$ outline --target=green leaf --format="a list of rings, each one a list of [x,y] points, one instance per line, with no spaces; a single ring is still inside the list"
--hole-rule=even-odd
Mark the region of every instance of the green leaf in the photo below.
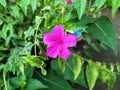
[[[82,66],[82,58],[76,54],[73,55],[74,58],[72,58],[73,64],[73,69],[74,75],[74,79],[75,81],[78,77],[80,73]]]
[[[4,51],[9,49],[3,46],[0,46],[0,51]]]
[[[18,6],[16,5],[11,7],[12,10],[11,15],[15,17],[15,18],[19,18],[20,17],[19,10]]]
[[[52,8],[49,6],[44,6],[46,7],[42,8],[42,11],[49,10]]]
[[[59,57],[58,58],[58,63],[59,67],[62,71],[64,74],[65,68],[65,64],[66,60],[64,60]]]
[[[111,90],[113,87],[116,81],[116,77],[117,78],[115,73],[113,72],[109,72],[107,79],[108,89],[109,90]]]
[[[29,27],[29,29],[28,30],[24,32],[25,37],[23,38],[25,39],[34,35],[34,31],[36,31],[32,28],[34,27]]]
[[[72,58],[74,57],[69,58],[66,62],[66,68],[64,73],[63,74],[58,65],[58,64],[57,60],[52,60],[51,63],[51,67],[58,75],[63,76],[65,80],[68,80],[81,85],[84,87],[87,87],[86,81],[85,80],[84,69],[82,68],[80,73],[76,80],[74,80],[74,74],[73,69],[73,65]]]
[[[90,25],[89,26],[87,29],[88,32],[89,30],[90,34],[91,32],[93,36],[97,39],[101,41],[101,43],[102,43],[110,47],[115,53],[117,56],[117,39],[116,34],[114,28],[112,24],[108,18],[104,16],[103,16],[98,19],[97,20],[97,21]]]
[[[85,16],[83,16],[79,22],[79,26],[80,25],[85,27],[94,22],[95,22],[96,19],[94,18],[89,17]]]
[[[26,17],[27,13],[27,9],[29,4],[30,4],[30,0],[22,0],[20,4],[20,6],[22,9]]]
[[[109,72],[105,69],[107,69],[106,65],[102,65],[104,66],[100,66],[99,73],[99,79],[104,83],[106,83],[107,77]]]
[[[85,73],[84,68],[83,66],[81,69],[81,71],[77,79],[74,81],[72,82],[79,84],[84,87],[88,88],[86,81]]]
[[[48,87],[41,82],[39,80],[30,78],[29,80],[28,78],[27,86],[23,89],[26,90],[35,90],[47,88]]]
[[[103,6],[106,1],[107,0],[96,0],[95,2],[95,6],[99,9]]]
[[[3,21],[0,17],[0,27],[2,25]]]
[[[0,78],[0,87],[2,87],[4,81]]]
[[[41,68],[41,74],[45,76],[47,75],[47,71],[45,69]]]
[[[91,44],[91,45],[93,49],[97,51],[97,52],[101,52],[100,51],[96,44],[94,43]]]
[[[35,23],[38,27],[41,23],[42,21],[42,18],[38,16],[36,16],[35,19]]]
[[[20,78],[18,77],[12,77],[10,81],[12,86],[16,89],[19,88],[21,83],[20,82]]]
[[[41,43],[39,44],[40,52],[40,58],[44,60],[49,60],[47,56],[46,57],[46,53],[44,47],[43,48],[43,43]]]
[[[79,20],[80,20],[84,13],[86,8],[87,0],[75,0],[75,5],[77,12]]]
[[[91,42],[91,40],[90,35],[89,35],[86,33],[82,35],[83,39],[83,40],[87,41],[88,44],[92,43]]]
[[[71,11],[67,12],[66,13],[64,19],[65,23],[66,22],[70,20],[72,15],[71,12]]]
[[[47,75],[47,76],[42,79],[46,82],[43,82],[49,87],[45,89],[43,90],[73,90],[73,89],[66,80],[65,80],[61,77],[57,75],[54,71],[50,70]]]
[[[120,0],[112,0],[112,17],[114,17],[117,11],[120,6]]]
[[[38,58],[34,56],[26,56],[28,57],[24,57],[27,62],[32,66],[34,66],[38,68],[41,68],[44,64],[44,62]]]
[[[0,4],[4,7],[6,7],[6,0],[0,0]]]
[[[89,64],[88,66],[87,64],[86,72],[86,76],[88,84],[90,90],[92,90],[95,84],[98,77],[98,71],[97,67],[93,64]]]
[[[8,79],[6,83],[7,89],[10,90],[15,90],[10,84],[10,79]]]
[[[29,68],[25,68],[24,72],[26,77],[27,78],[31,78],[33,76],[34,68],[32,67],[27,67]]]
[[[14,87],[16,89],[20,87],[23,88],[26,84],[26,78],[24,74],[22,74],[22,75],[14,77],[13,76],[10,80],[10,82],[13,88]]]
[[[2,37],[5,41],[7,37],[7,31],[5,23],[1,31],[0,32],[0,37]]]
[[[33,13],[34,13],[37,7],[37,0],[31,0],[30,2],[32,9]]]
[[[120,74],[120,65],[118,63],[117,66],[117,70]]]

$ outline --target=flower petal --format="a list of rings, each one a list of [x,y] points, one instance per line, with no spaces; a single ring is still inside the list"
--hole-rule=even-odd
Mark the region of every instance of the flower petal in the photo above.
[[[64,49],[61,49],[59,54],[61,58],[66,59],[70,57],[71,56],[71,52],[66,48],[62,48]]]
[[[53,30],[52,33],[52,35],[59,39],[62,39],[64,35],[64,29],[62,25],[56,25]]]
[[[57,43],[55,43],[55,38],[53,38],[53,36],[49,33],[45,33],[43,39],[44,44],[52,45]]]
[[[46,55],[52,58],[56,58],[59,52],[57,47],[55,46],[51,46],[49,47],[48,47],[46,51]]]
[[[64,41],[63,39],[64,43],[64,47],[72,47],[76,45],[77,41],[76,37],[74,35],[70,34],[66,34],[64,37]]]
[[[72,4],[74,2],[71,0],[65,0],[68,2],[66,3]]]

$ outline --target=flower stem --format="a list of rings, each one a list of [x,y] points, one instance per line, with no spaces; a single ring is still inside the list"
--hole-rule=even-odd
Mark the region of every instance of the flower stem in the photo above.
[[[6,82],[6,73],[3,69],[3,77],[5,88],[5,90],[8,90]]]
[[[37,42],[37,35],[39,27],[40,26],[36,26],[35,31],[35,36],[34,49],[34,55],[37,56],[36,48]]]

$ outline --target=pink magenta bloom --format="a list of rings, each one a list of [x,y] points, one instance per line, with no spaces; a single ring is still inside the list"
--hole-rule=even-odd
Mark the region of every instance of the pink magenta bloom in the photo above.
[[[66,0],[68,4],[72,4],[73,2],[73,0]]]
[[[59,55],[61,58],[66,59],[70,57],[71,55],[71,53],[68,49],[68,47],[72,47],[76,45],[76,41],[77,41],[75,36],[71,34],[66,34],[64,33],[64,29],[62,25],[56,25],[53,30],[52,33],[53,34],[47,33],[45,33],[43,38],[43,42],[48,45],[48,47],[46,51],[46,55],[52,58],[55,58]]]

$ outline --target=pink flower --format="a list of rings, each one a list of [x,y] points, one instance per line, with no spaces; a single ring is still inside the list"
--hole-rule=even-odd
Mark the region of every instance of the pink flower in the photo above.
[[[66,0],[68,4],[72,4],[73,2],[73,0]]]
[[[76,45],[76,37],[74,35],[70,34],[66,34],[64,33],[64,29],[62,25],[56,25],[53,30],[52,33],[53,34],[47,33],[45,33],[43,38],[43,42],[48,45],[48,47],[46,51],[46,55],[52,58],[55,58],[59,55],[61,58],[66,59],[70,57],[71,55],[71,53],[68,49],[68,47],[72,47]]]

